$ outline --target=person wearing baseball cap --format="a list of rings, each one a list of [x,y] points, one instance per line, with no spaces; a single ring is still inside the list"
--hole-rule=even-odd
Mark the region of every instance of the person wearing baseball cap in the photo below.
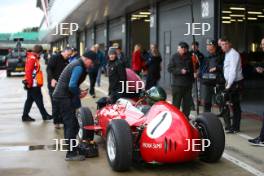
[[[187,43],[185,42],[180,42],[178,45],[178,51],[172,56],[168,65],[168,72],[172,74],[172,81],[171,88],[172,86],[173,105],[180,109],[182,103],[182,110],[188,120],[189,118],[190,112],[192,104],[192,87],[194,80],[194,73],[191,55],[189,51],[189,47]]]
[[[217,51],[217,43],[215,40],[209,39],[206,41],[207,47],[207,55],[204,60],[204,62],[200,65],[202,65],[201,72],[202,93],[202,97],[204,102],[204,112],[211,112],[213,93],[214,95],[214,86],[215,88],[217,82],[221,81],[217,79],[223,78],[221,79],[224,80],[223,75],[223,65],[221,57]]]
[[[77,148],[75,142],[75,140],[79,130],[79,126],[78,121],[76,115],[76,110],[81,107],[81,98],[84,98],[87,94],[89,90],[81,90],[80,87],[81,83],[84,82],[88,73],[87,70],[93,67],[93,64],[96,59],[96,53],[92,51],[86,51],[81,57],[81,58],[72,62],[65,68],[60,76],[57,84],[53,94],[53,98],[59,109],[60,114],[63,120],[64,128],[64,138],[66,139],[67,143],[68,150],[66,156],[66,161],[80,161],[85,159],[86,156],[78,155]]]

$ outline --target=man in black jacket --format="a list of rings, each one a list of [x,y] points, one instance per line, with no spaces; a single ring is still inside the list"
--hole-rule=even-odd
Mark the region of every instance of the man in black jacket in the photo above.
[[[109,59],[108,69],[109,79],[109,94],[111,101],[111,103],[115,103],[118,99],[122,97],[123,93],[119,93],[124,89],[122,89],[122,85],[125,85],[126,77],[126,71],[124,66],[121,61],[117,58],[116,48],[110,48],[108,53]]]
[[[190,112],[192,104],[192,85],[194,81],[194,74],[192,60],[190,53],[188,51],[189,47],[187,43],[183,42],[180,42],[178,46],[178,52],[171,57],[168,67],[168,72],[172,74],[173,78],[172,83],[172,88],[173,102],[174,106],[175,106],[180,109],[181,104],[182,102],[182,110],[186,117],[189,119]]]
[[[54,120],[55,128],[60,128],[60,124],[62,124],[62,119],[63,118],[59,117],[59,112],[58,108],[54,102],[52,96],[53,93],[59,77],[64,69],[68,64],[68,59],[72,54],[72,49],[68,47],[64,49],[63,52],[53,55],[50,59],[47,66],[48,81],[48,85],[49,93],[52,103],[52,115]]]
[[[70,63],[63,71],[60,76],[56,87],[53,94],[54,101],[56,102],[58,106],[60,111],[60,115],[61,115],[63,119],[64,129],[64,137],[67,141],[68,150],[66,156],[66,161],[78,161],[86,159],[84,156],[78,154],[76,144],[76,137],[79,131],[79,124],[76,115],[76,110],[81,107],[81,98],[83,98],[87,95],[88,91],[80,89],[80,84],[84,82],[86,78],[87,74],[87,70],[92,67],[96,59],[96,53],[90,51],[86,51],[81,58]]]
[[[252,145],[256,146],[260,146],[264,147],[264,117],[263,117],[262,121],[262,125],[261,130],[259,136],[253,139],[249,139],[248,142]],[[264,74],[264,65],[258,65],[258,67],[256,69],[257,73],[262,74]],[[264,52],[264,37],[261,41],[261,42],[260,46],[263,52]],[[264,113],[262,114],[264,115]]]
[[[212,100],[214,93],[214,88],[216,85],[216,83],[220,83],[222,79],[223,80],[224,80],[223,75],[223,64],[220,53],[217,52],[217,42],[213,40],[207,40],[207,48],[208,54],[205,58],[203,63],[200,65],[202,65],[201,72],[201,79],[204,104],[204,111],[207,112],[211,112]]]

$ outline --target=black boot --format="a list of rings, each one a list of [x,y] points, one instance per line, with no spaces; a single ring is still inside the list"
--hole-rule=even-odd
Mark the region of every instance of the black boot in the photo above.
[[[32,122],[36,120],[32,118],[28,115],[23,115],[22,117],[22,121],[25,122]]]
[[[48,120],[52,120],[54,118],[50,115],[48,114],[42,117],[44,121]]]

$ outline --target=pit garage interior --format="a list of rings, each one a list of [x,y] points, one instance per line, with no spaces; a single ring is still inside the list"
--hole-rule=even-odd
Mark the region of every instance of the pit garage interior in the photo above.
[[[259,47],[260,40],[264,36],[263,31],[264,25],[263,21],[264,9],[263,0],[245,0],[241,1],[235,0],[223,0],[219,1],[215,0],[187,0],[165,0],[161,1],[157,0],[139,0],[129,1],[113,0],[100,2],[90,0],[84,1],[78,0],[76,3],[76,8],[69,13],[63,21],[69,23],[73,22],[79,24],[79,31],[70,36],[58,36],[51,38],[48,34],[55,29],[51,29],[40,39],[51,43],[53,50],[57,49],[61,49],[67,46],[77,47],[82,54],[86,47],[87,49],[97,42],[100,45],[102,50],[106,50],[110,45],[117,44],[122,48],[128,60],[131,60],[131,55],[135,44],[140,43],[144,50],[148,50],[150,43],[157,43],[163,59],[160,85],[169,90],[170,90],[171,77],[166,68],[169,62],[170,57],[176,52],[177,44],[181,41],[185,41],[191,45],[193,39],[192,35],[184,35],[188,29],[186,23],[192,23],[192,9],[195,23],[208,23],[211,29],[203,35],[196,35],[194,39],[200,43],[200,51],[206,54],[206,39],[217,39],[224,36],[228,38],[232,41],[234,48],[240,52],[243,64],[243,69],[245,80],[244,102],[243,109],[261,114],[262,112],[260,105],[264,103],[264,87],[261,75],[257,75],[254,71],[254,65],[263,63],[264,57]],[[247,105],[252,103],[260,106]],[[44,21],[41,28],[44,28]]]

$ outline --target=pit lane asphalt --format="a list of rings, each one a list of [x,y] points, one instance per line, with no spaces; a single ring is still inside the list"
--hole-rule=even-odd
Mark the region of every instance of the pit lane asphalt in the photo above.
[[[31,123],[21,123],[21,117],[26,96],[26,92],[22,88],[21,80],[24,78],[18,76],[7,78],[4,70],[0,70],[0,163],[0,176],[27,176],[31,175],[42,176],[52,175],[57,176],[83,175],[92,176],[115,176],[120,175],[165,176],[181,175],[196,176],[224,176],[222,175],[235,176],[264,175],[264,158],[263,154],[264,148],[248,146],[246,138],[250,136],[256,136],[261,124],[249,119],[243,119],[242,124],[242,128],[245,133],[238,135],[226,135],[226,148],[224,157],[218,163],[210,164],[202,162],[198,160],[189,163],[168,165],[160,165],[134,164],[130,171],[123,173],[119,173],[112,171],[107,162],[104,146],[104,141],[98,137],[96,139],[100,146],[100,156],[96,158],[90,158],[85,161],[79,162],[64,162],[65,152],[57,151],[51,151],[48,147],[55,144],[54,139],[63,139],[63,130],[55,130],[52,122],[43,122],[37,108],[33,105],[30,115],[38,121]],[[90,97],[83,99],[83,106],[89,106],[94,112],[96,107],[95,102],[97,100]],[[46,86],[42,90],[44,98],[45,106],[50,113],[51,111],[51,106]],[[103,77],[103,82],[101,87],[97,91],[97,97],[103,96],[107,89],[107,79]],[[85,87],[88,85],[82,85]]]

